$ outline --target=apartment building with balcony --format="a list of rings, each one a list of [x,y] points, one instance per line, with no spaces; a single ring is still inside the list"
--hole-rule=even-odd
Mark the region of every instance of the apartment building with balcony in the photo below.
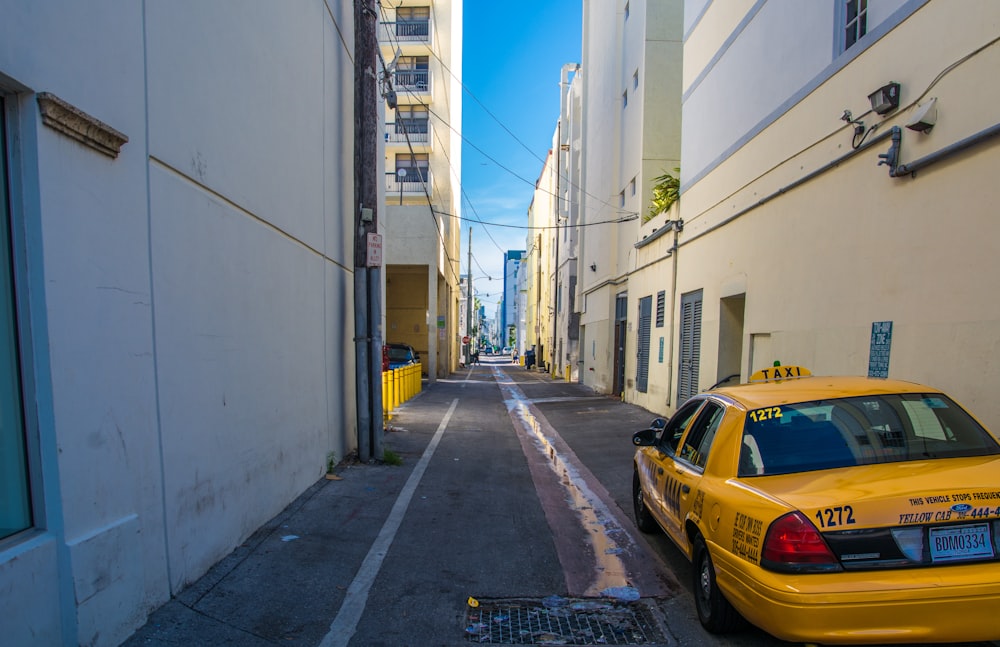
[[[383,334],[387,342],[411,344],[421,355],[424,372],[431,381],[457,368],[461,358],[461,331],[459,317],[461,178],[461,103],[462,0],[427,0],[416,4],[382,3],[378,36],[387,87],[384,142],[385,204],[380,206],[380,225],[384,233],[385,297]]]
[[[81,3],[71,0],[4,3],[0,36],[0,337],[0,643],[22,647],[66,645],[117,646],[145,622],[149,613],[187,587],[322,477],[328,452],[342,457],[356,446],[353,305],[353,8],[348,2],[256,3],[252,11],[237,0],[177,3],[166,1]]]

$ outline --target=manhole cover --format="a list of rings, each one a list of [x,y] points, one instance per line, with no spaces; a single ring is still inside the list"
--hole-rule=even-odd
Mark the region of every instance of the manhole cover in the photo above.
[[[644,601],[626,602],[604,599],[572,599],[553,596],[542,600],[479,600],[479,607],[467,608],[465,634],[467,643],[509,645],[525,644],[542,645],[654,645],[665,641],[648,605]]]

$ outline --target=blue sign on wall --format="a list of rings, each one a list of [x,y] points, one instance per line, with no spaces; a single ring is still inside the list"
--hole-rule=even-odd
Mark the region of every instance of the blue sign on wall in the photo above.
[[[884,321],[872,323],[868,376],[871,377],[888,378],[893,321]]]

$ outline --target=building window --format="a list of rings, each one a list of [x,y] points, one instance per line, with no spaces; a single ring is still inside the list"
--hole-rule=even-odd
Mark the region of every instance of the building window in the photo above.
[[[624,208],[625,204],[625,192],[624,190],[620,192],[619,197],[619,207]]]
[[[405,133],[412,134],[427,134],[429,122],[428,115],[428,108],[424,105],[400,105],[396,110],[396,133],[401,134]]]
[[[402,56],[398,58],[395,74],[395,85],[397,90],[424,91],[429,90],[429,56]]]
[[[628,96],[627,89],[622,95],[622,105],[623,109],[627,107],[628,103]]]
[[[664,325],[665,315],[665,291],[660,291],[657,293],[656,314],[656,327],[661,329]]]
[[[6,98],[0,95],[0,214],[2,218],[0,222],[0,540],[33,526],[22,399],[19,344],[16,321],[16,307],[11,242],[11,212],[8,188],[8,143],[6,131]]]
[[[422,7],[400,7],[396,9],[396,36],[403,40],[416,38],[424,41],[429,34],[430,6],[424,6]]]
[[[633,81],[632,85],[634,90],[638,88],[639,82],[639,77],[638,70],[636,70],[633,75]]]
[[[629,188],[631,197],[636,195],[636,179],[634,176],[633,178],[630,182]]]
[[[395,162],[396,175],[398,182],[403,183],[404,182],[408,183],[412,182],[423,183],[428,181],[429,175],[429,155],[425,153],[417,153],[413,154],[397,154]]]
[[[626,1],[624,8],[624,19],[627,21],[630,15],[630,5],[628,1]]]
[[[844,18],[844,50],[848,49],[867,33],[867,0],[843,0],[845,9]]]

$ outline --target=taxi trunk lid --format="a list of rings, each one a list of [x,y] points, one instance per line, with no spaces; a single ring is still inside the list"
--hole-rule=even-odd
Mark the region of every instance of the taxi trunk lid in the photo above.
[[[996,481],[1000,470],[1000,456],[982,457],[927,460],[890,463],[748,479],[752,486],[802,512],[819,530],[845,569],[888,568],[1000,559],[1000,484]]]

